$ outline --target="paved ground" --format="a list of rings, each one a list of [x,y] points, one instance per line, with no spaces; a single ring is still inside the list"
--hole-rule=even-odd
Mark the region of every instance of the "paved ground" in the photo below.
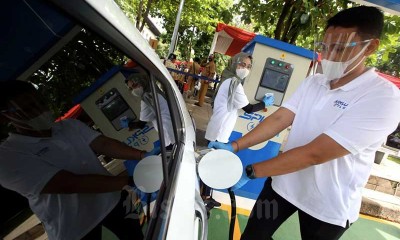
[[[362,215],[340,239],[343,240],[376,240],[380,239],[391,240],[396,240],[400,239],[400,225]],[[213,240],[228,239],[229,229],[230,206],[226,205],[222,205],[220,209],[212,209],[209,221],[209,226],[208,239]],[[273,237],[274,240],[301,240],[299,224],[297,214],[294,214],[276,231]],[[236,222],[234,239],[238,240],[246,225],[249,213],[248,211],[241,209],[237,209],[238,213]]]

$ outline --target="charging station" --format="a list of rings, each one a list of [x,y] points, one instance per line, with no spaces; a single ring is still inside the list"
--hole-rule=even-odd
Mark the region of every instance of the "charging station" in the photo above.
[[[134,121],[139,121],[140,111],[140,98],[133,96],[129,91],[125,83],[125,79],[131,74],[138,74],[139,77],[143,73],[140,69],[136,68],[127,69],[120,66],[115,66],[102,76],[88,88],[83,91],[75,100],[76,103],[80,103],[85,112],[92,118],[95,124],[102,133],[107,136],[118,140],[125,143],[130,146],[139,149],[149,151],[154,148],[154,144],[159,138],[158,133],[152,125],[148,124],[142,129],[137,129],[130,131],[126,128],[121,128],[120,121],[121,118],[128,118]]]
[[[248,133],[268,116],[277,110],[282,104],[286,100],[290,97],[300,84],[307,76],[312,60],[316,58],[315,52],[299,47],[277,40],[268,38],[264,36],[258,35],[242,49],[242,52],[246,52],[251,54],[253,58],[253,66],[249,75],[245,80],[243,85],[245,93],[251,103],[255,103],[260,102],[266,93],[273,93],[275,98],[274,105],[267,108],[267,111],[261,111],[249,114],[240,109],[239,116],[234,129],[230,137],[230,142]],[[242,161],[244,166],[253,163],[269,159],[277,155],[281,149],[290,129],[286,129],[270,140],[238,152],[238,155]],[[255,199],[261,190],[265,179],[256,179],[248,183],[236,192],[237,195]]]

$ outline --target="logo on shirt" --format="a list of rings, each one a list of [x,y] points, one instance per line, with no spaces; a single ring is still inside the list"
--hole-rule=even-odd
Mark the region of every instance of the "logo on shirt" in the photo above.
[[[337,100],[336,101],[335,99],[334,104],[333,106],[338,108],[341,109],[346,109],[349,104],[343,101]]]

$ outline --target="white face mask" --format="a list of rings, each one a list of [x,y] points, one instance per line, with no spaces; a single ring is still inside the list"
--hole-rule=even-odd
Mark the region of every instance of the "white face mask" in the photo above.
[[[47,111],[45,112],[44,112],[38,116],[32,119],[24,121],[25,124],[30,126],[33,130],[37,131],[50,130],[55,120],[52,113],[53,112]]]
[[[321,60],[321,63],[323,75],[325,75],[328,81],[342,78],[351,72],[360,64],[361,64],[365,57],[364,57],[355,65],[349,70],[345,72],[347,68],[359,58],[365,51],[369,44],[367,44],[356,56],[349,60],[344,62],[338,62],[325,59]]]
[[[131,95],[138,97],[142,97],[142,96],[144,92],[142,87],[139,87],[132,89],[131,93],[133,94]]]
[[[236,74],[240,79],[244,79],[245,78],[249,75],[250,71],[249,69],[245,68],[240,68],[236,69]]]

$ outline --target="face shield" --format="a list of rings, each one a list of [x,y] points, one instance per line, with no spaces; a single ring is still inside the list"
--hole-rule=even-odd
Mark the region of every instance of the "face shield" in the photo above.
[[[320,41],[315,43],[315,50],[320,56],[320,63],[322,70],[322,74],[329,80],[338,80],[351,72],[361,64],[365,58],[364,54],[368,47],[370,43],[371,39],[366,40],[362,40],[359,35],[355,32],[351,33],[325,34],[324,38]]]
[[[248,76],[250,72],[252,67],[251,60],[249,62],[251,63],[246,63],[244,59],[243,59],[237,63],[236,74],[239,77],[243,84],[244,79]]]
[[[134,73],[129,76],[128,75],[127,81],[128,79],[131,83],[129,84],[128,82],[128,87],[132,92],[133,95],[139,97],[140,97],[146,92],[150,92],[150,80],[147,74],[142,72],[138,72],[140,73]]]

